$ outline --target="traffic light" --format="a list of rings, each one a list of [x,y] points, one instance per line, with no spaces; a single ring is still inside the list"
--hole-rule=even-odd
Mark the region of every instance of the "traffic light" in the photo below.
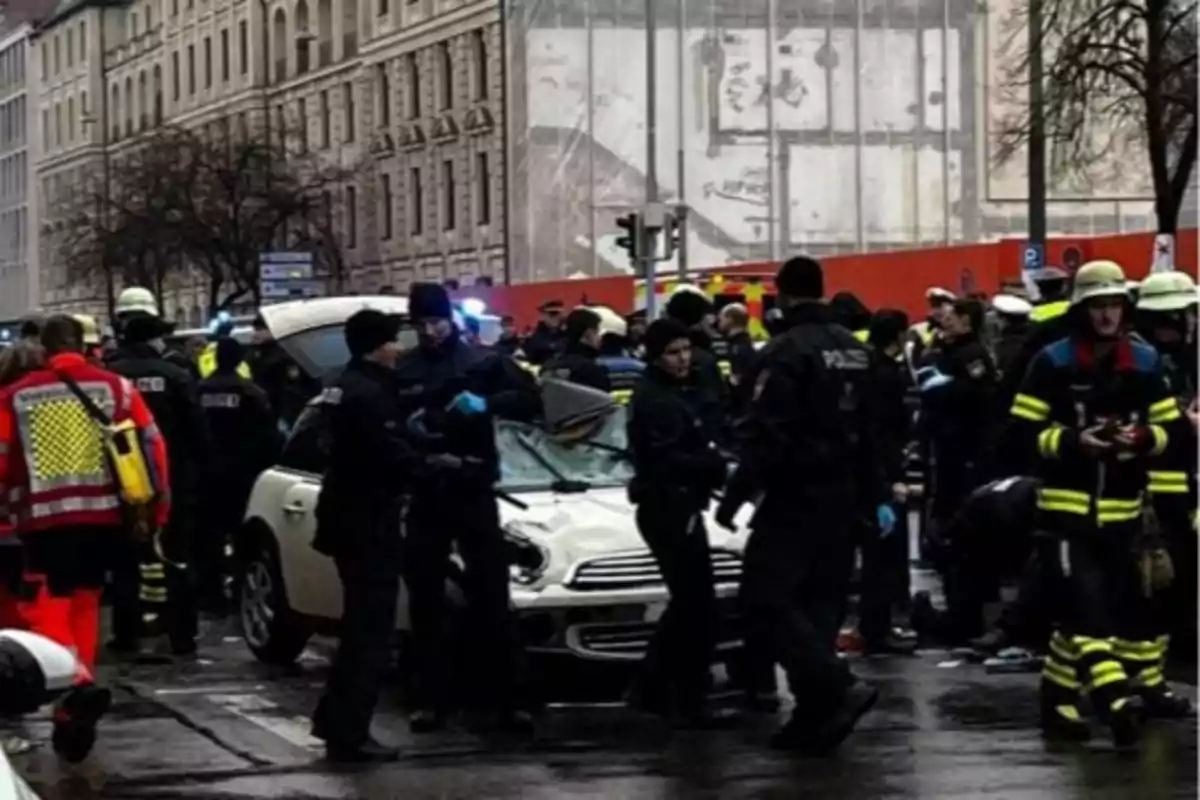
[[[663,251],[659,260],[666,261],[671,260],[681,244],[682,228],[679,216],[668,214],[664,217],[663,238]]]
[[[617,246],[626,251],[631,261],[636,263],[642,255],[642,227],[640,215],[633,213],[616,219],[617,227],[626,233],[616,240]]]

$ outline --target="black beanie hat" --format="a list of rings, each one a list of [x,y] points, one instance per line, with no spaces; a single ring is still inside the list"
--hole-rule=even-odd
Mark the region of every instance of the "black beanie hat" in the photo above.
[[[776,276],[776,287],[779,294],[799,299],[817,300],[824,296],[823,268],[817,260],[806,256],[797,256],[790,259],[782,265]]]
[[[595,312],[586,308],[576,308],[567,315],[564,326],[567,339],[572,342],[579,342],[588,330],[597,329],[601,326],[601,317]]]
[[[411,286],[409,297],[409,315],[412,320],[431,319],[449,319],[453,317],[449,295],[443,285],[432,283],[418,282]]]
[[[690,340],[688,328],[675,319],[663,318],[654,321],[648,326],[643,340],[646,358],[651,361],[660,357],[671,343],[680,339]]]
[[[235,339],[231,337],[221,337],[216,344],[216,361],[218,369],[226,371],[234,371],[241,364],[245,356],[245,348]]]
[[[344,333],[346,343],[352,357],[362,357],[376,350],[383,345],[396,339],[399,334],[401,323],[400,318],[375,309],[362,309],[351,316],[346,323]]]
[[[685,290],[677,293],[671,297],[666,306],[665,311],[668,318],[675,320],[687,327],[699,325],[706,315],[712,313],[713,307],[711,301],[706,297],[696,292]]]
[[[125,342],[132,344],[140,344],[149,342],[167,334],[167,328],[160,318],[146,313],[133,313],[125,321],[122,332],[122,337]]]

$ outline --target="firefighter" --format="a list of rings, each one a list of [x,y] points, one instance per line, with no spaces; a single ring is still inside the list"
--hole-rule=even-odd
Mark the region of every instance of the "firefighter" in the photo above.
[[[527,338],[522,348],[525,358],[530,364],[539,367],[559,352],[565,344],[563,312],[565,306],[561,300],[552,299],[543,303],[538,309],[541,317],[534,330]]]
[[[490,351],[466,346],[453,322],[450,301],[444,287],[420,282],[411,287],[408,312],[419,335],[420,346],[403,354],[397,365],[398,391],[410,412],[413,429],[439,468],[418,474],[407,514],[404,567],[418,676],[410,728],[418,734],[443,728],[448,707],[446,643],[441,640],[446,611],[445,588],[454,547],[464,563],[462,583],[470,616],[477,624],[472,636],[488,669],[477,676],[485,682],[502,726],[527,733],[533,725],[526,708],[518,634],[510,611],[509,572],[493,486],[499,477],[499,456],[496,448],[495,419],[501,417],[527,421],[541,415],[541,404],[536,385],[512,361]]]
[[[14,500],[9,519],[0,519],[4,535],[20,534],[25,547],[26,569],[40,581],[37,597],[22,610],[31,630],[73,649],[81,664],[76,690],[65,699],[55,714],[53,743],[57,751],[72,762],[84,758],[94,742],[96,720],[106,712],[111,698],[107,690],[94,686],[94,674],[100,628],[100,600],[106,572],[132,534],[122,507],[121,492],[105,460],[105,436],[74,391],[83,391],[115,424],[130,423],[138,429],[156,475],[168,477],[167,449],[146,403],[130,381],[88,363],[83,354],[83,331],[78,321],[66,315],[47,319],[40,334],[47,359],[46,368],[33,370],[0,394],[0,493]],[[163,495],[154,510],[153,524],[166,525],[170,507],[170,497]]]
[[[114,309],[115,319],[113,329],[115,344],[105,355],[106,362],[115,352],[123,335],[123,328],[127,321],[135,317],[144,316],[161,318],[158,301],[154,294],[147,289],[135,286],[123,290],[117,299]],[[162,354],[164,359],[173,364],[188,371],[197,381],[200,376],[197,364],[175,350],[167,349]],[[171,333],[171,326],[163,323],[163,336]]]
[[[198,399],[196,382],[188,371],[165,359],[166,346],[162,337],[170,329],[158,317],[134,312],[123,321],[119,347],[107,363],[108,368],[131,381],[143,396],[166,443],[172,466],[169,486],[172,499],[172,512],[169,523],[158,539],[159,549],[131,548],[123,570],[114,574],[113,648],[118,652],[136,651],[140,637],[142,605],[162,607],[171,653],[184,658],[196,654],[197,610],[190,558],[197,533],[197,518],[204,507],[200,502],[200,491],[211,475],[211,444],[206,419]]]
[[[627,405],[632,395],[632,390],[642,375],[645,368],[644,362],[630,354],[628,346],[628,326],[626,320],[609,308],[601,306],[591,308],[601,317],[600,334],[600,356],[596,361],[607,370],[611,386],[611,394],[616,402],[622,405]]]
[[[1115,650],[1115,640],[1144,641],[1147,620],[1137,618],[1141,587],[1132,551],[1141,531],[1144,492],[1149,478],[1150,460],[1190,441],[1178,403],[1166,383],[1161,359],[1151,347],[1131,338],[1126,329],[1130,309],[1123,270],[1111,261],[1093,261],[1081,267],[1076,277],[1068,316],[1070,335],[1042,349],[1034,358],[1009,411],[1016,420],[1012,435],[1019,437],[1043,482],[1038,494],[1039,534],[1045,564],[1053,566],[1063,595],[1041,685],[1042,725],[1047,735],[1083,739],[1090,733],[1079,712],[1079,692],[1086,686],[1094,711],[1108,724],[1119,747],[1137,742],[1145,704],[1131,680],[1142,677]]]
[[[862,511],[872,515],[883,533],[890,533],[896,522],[876,448],[876,437],[870,410],[870,356],[867,348],[833,320],[830,309],[822,302],[824,279],[820,263],[803,256],[790,259],[780,269],[775,281],[783,317],[780,330],[761,352],[750,404],[739,439],[741,461],[727,485],[714,519],[722,526],[733,531],[736,512],[753,497],[760,495],[744,557],[744,569],[739,595],[746,609],[747,637],[759,651],[771,652],[787,673],[796,708],[790,720],[773,740],[776,747],[822,753],[835,749],[877,700],[877,691],[857,681],[834,651],[853,565],[853,530]]]
[[[103,361],[100,350],[102,340],[99,327],[94,316],[78,314],[73,316],[80,324],[83,330],[83,338],[85,349],[85,355],[94,365],[101,366]]]
[[[710,728],[730,721],[707,707],[711,667],[716,652],[712,623],[717,614],[709,544],[702,516],[713,491],[724,483],[727,464],[714,445],[713,433],[705,427],[694,392],[689,385],[691,343],[688,329],[672,319],[660,319],[648,326],[645,339],[648,367],[633,392],[628,421],[628,438],[635,472],[628,493],[637,510],[636,517],[640,533],[656,559],[670,593],[670,603],[651,640],[629,701],[635,707],[665,716],[687,728]]]
[[[942,344],[928,355],[933,364],[918,371],[923,436],[928,443],[930,474],[927,543],[932,547],[935,565],[946,566],[948,554],[943,530],[968,494],[988,479],[992,461],[992,433],[995,417],[996,370],[990,354],[978,338],[984,317],[982,305],[976,300],[960,299],[953,304],[951,312],[942,319]],[[951,574],[942,569],[944,579],[951,579]],[[979,636],[983,631],[975,630],[969,636]]]
[[[564,326],[565,344],[562,350],[543,364],[539,374],[588,386],[608,393],[612,388],[608,370],[598,363],[601,334],[601,316],[592,310],[583,307],[572,310],[567,316]]]
[[[1005,378],[1004,369],[1013,362],[1029,332],[1029,317],[1034,307],[1026,300],[1013,294],[1001,293],[992,298],[991,307],[995,315],[996,330],[993,342],[993,357],[999,371],[1001,380]]]
[[[313,717],[313,735],[325,742],[328,758],[340,762],[390,761],[398,758],[398,750],[378,743],[370,734],[370,724],[390,660],[400,586],[403,497],[421,466],[417,453],[405,436],[406,417],[395,367],[401,349],[397,342],[401,321],[374,309],[364,309],[351,316],[344,329],[351,362],[320,398],[327,410],[330,458],[317,506],[317,533],[312,547],[335,561],[344,597],[340,639],[324,692]]]
[[[213,476],[203,488],[208,499],[207,530],[195,546],[196,576],[201,604],[209,611],[220,616],[227,613],[224,583],[226,551],[241,523],[252,487],[259,474],[273,464],[280,447],[276,418],[265,392],[258,385],[238,374],[238,366],[245,360],[244,347],[234,339],[226,338],[217,343],[216,371],[198,385],[198,396],[212,437],[213,451]]]

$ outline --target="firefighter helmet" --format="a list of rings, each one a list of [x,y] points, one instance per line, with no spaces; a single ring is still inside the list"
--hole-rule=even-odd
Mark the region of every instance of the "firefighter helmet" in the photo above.
[[[83,338],[82,343],[88,346],[95,346],[101,344],[101,334],[99,326],[95,317],[90,315],[82,314],[74,314],[73,317],[81,326]]]
[[[628,332],[628,326],[627,321],[608,306],[591,306],[587,308],[600,317],[600,332],[601,336],[612,335],[625,338]]]
[[[1083,265],[1076,274],[1070,305],[1077,305],[1095,298],[1106,297],[1116,297],[1129,298],[1125,275],[1121,267],[1115,262],[1107,260],[1090,261]]]
[[[116,301],[114,312],[118,317],[134,313],[142,313],[157,317],[159,313],[157,302],[152,292],[145,288],[134,286],[123,290]]]
[[[1144,311],[1180,311],[1198,304],[1197,288],[1193,279],[1187,273],[1176,271],[1168,271],[1151,274],[1141,283],[1137,308]]]

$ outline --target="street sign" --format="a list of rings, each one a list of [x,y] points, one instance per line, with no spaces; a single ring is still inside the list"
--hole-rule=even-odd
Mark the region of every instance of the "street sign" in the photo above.
[[[1025,247],[1023,254],[1023,269],[1028,271],[1039,270],[1043,268],[1045,262],[1044,255],[1044,245],[1031,243]]]
[[[260,254],[260,296],[264,302],[303,299],[323,296],[325,292],[324,282],[315,278],[312,252],[302,252],[277,251]]]

